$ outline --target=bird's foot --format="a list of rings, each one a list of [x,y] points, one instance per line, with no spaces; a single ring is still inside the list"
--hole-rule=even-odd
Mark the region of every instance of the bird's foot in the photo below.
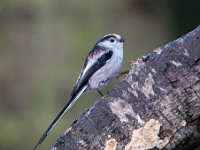
[[[99,89],[98,92],[103,98],[103,95],[101,91]]]

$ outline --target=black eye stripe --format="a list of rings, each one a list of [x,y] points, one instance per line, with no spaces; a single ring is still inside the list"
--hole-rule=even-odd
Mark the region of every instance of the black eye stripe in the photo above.
[[[114,35],[109,35],[105,37],[100,40],[99,42],[102,42],[111,38],[117,39],[115,38],[118,38]]]

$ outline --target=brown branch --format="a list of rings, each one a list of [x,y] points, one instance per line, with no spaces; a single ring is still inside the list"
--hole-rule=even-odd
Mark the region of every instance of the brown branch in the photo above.
[[[196,146],[199,144],[200,136],[200,55],[200,26],[195,29],[195,30],[180,38],[162,47],[158,48],[146,57],[139,59],[131,64],[132,67],[125,79],[116,87],[99,101],[95,102],[94,106],[77,119],[71,126],[64,136],[58,139],[56,144],[53,146],[59,150],[105,150],[116,150],[157,149],[173,149],[178,148],[182,149],[188,146],[192,149],[191,145]]]

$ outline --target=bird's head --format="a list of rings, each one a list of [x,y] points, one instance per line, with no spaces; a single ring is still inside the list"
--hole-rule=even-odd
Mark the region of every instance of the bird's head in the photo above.
[[[97,45],[103,47],[108,48],[114,51],[117,50],[122,50],[123,52],[123,44],[125,41],[125,39],[121,36],[117,34],[108,34],[104,36],[103,36],[99,42],[98,41]]]

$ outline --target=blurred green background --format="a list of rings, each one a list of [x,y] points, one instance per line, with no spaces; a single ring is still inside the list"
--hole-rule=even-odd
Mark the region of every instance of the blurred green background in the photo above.
[[[146,55],[154,49],[167,43],[172,40],[177,38],[195,28],[200,22],[200,1],[196,0],[108,0],[95,1],[83,0],[1,0],[0,3],[0,150],[10,150],[14,149],[21,150],[25,150],[32,149],[48,126],[61,109],[70,95],[71,90],[79,74],[86,56],[98,40],[107,33],[117,33],[123,35],[126,39],[124,51],[124,59],[123,70],[128,70],[130,60]],[[90,92],[82,95],[78,102],[72,108],[58,123],[42,145],[37,149],[50,149],[55,142],[59,134],[63,133],[70,125],[74,119],[84,112],[85,109],[91,107],[95,100],[99,99],[100,95],[96,92]],[[103,91],[104,94],[118,82],[114,79]]]

